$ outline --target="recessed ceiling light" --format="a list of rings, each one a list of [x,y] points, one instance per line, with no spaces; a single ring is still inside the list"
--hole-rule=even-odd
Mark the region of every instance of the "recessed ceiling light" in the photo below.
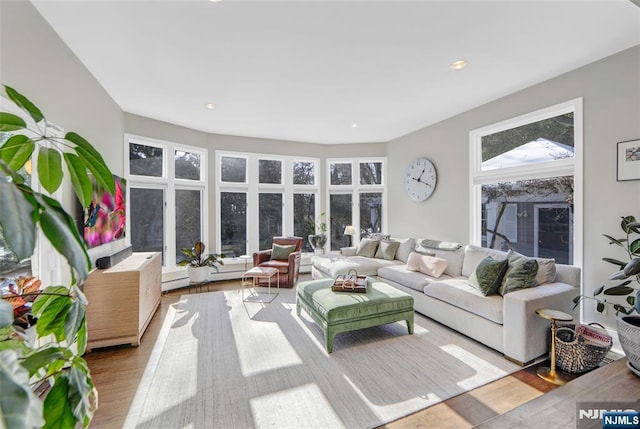
[[[353,128],[357,128],[360,126],[356,123],[354,123],[350,126]]]
[[[215,105],[212,103],[208,103],[204,105],[207,109],[211,109],[210,110],[215,108]]]
[[[466,60],[462,59],[451,63],[450,68],[454,70],[458,70],[464,68],[468,63]]]
[[[220,2],[223,0],[208,0],[211,2]]]

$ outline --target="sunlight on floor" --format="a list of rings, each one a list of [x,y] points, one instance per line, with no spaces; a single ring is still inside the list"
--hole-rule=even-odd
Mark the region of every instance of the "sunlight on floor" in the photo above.
[[[476,374],[458,382],[457,385],[465,389],[470,389],[491,379],[499,378],[508,375],[508,373],[473,354],[453,344],[440,346],[440,348],[445,352],[456,358],[465,364],[476,370]]]
[[[252,399],[250,404],[255,426],[263,428],[293,428],[297,429],[304,428],[330,428],[341,429],[345,427],[338,415],[334,411],[330,403],[316,384],[307,384],[300,386]]]
[[[406,414],[410,413],[418,409],[423,408],[441,401],[441,398],[434,394],[425,392],[422,396],[411,398],[405,401],[387,405],[387,406],[376,405],[372,403],[358,387],[350,380],[348,376],[343,375],[345,379],[364,403],[383,421],[389,413],[382,412],[386,409],[394,409],[394,413],[398,409],[401,413]]]

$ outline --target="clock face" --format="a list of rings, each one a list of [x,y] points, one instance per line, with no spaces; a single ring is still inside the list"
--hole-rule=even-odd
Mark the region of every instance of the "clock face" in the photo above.
[[[434,165],[427,158],[418,158],[410,163],[407,167],[404,180],[405,184],[405,190],[410,199],[416,202],[420,202],[424,201],[430,197],[434,190],[436,185],[436,171]]]

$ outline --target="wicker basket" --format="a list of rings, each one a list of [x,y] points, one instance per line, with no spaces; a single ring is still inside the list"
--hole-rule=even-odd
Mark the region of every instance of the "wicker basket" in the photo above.
[[[593,370],[597,367],[612,347],[612,339],[606,332],[599,335],[606,340],[608,337],[608,345],[601,345],[591,344],[580,334],[576,335],[576,324],[564,324],[559,326],[556,332],[556,364],[560,369],[573,374],[579,374]],[[602,325],[592,323],[587,326],[597,326],[605,330]]]

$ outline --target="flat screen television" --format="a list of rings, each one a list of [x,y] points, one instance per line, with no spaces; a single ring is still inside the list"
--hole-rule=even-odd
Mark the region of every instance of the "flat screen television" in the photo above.
[[[82,207],[78,200],[75,218],[78,229],[85,242],[86,246],[90,249],[124,238],[125,234],[126,218],[126,209],[125,205],[126,197],[126,179],[118,176],[114,175],[115,185],[115,193],[112,195],[105,189],[98,185],[93,177],[91,177],[93,185],[93,193],[91,201],[88,207]]]

